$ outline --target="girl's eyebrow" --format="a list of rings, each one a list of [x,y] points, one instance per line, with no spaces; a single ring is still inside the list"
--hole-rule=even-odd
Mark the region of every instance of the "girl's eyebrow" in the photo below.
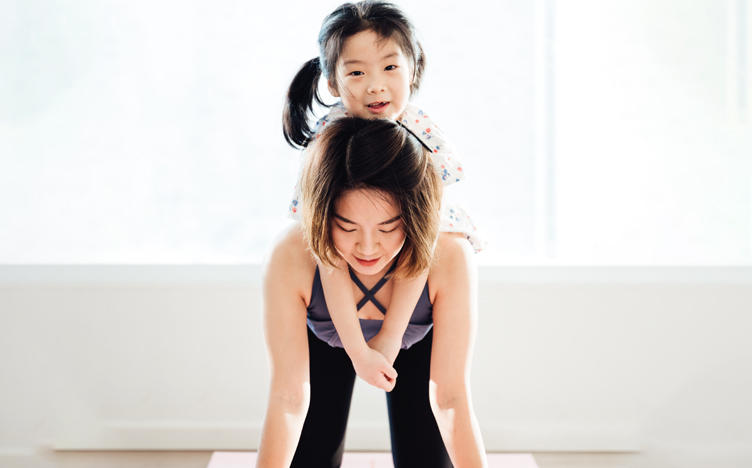
[[[395,217],[386,221],[377,224],[380,225],[384,225],[391,224],[401,219],[401,215],[399,215]],[[353,224],[358,224],[353,221],[347,219],[338,214],[334,213],[334,217],[346,223]]]
[[[342,66],[346,66],[352,64],[360,64],[364,63],[364,61],[356,59],[351,59],[343,62]],[[392,52],[380,58],[381,62],[382,61],[399,55],[398,52]]]

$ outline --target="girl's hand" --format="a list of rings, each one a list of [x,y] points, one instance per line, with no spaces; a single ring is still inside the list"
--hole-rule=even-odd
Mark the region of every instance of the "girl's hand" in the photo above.
[[[377,351],[383,355],[392,366],[400,350],[402,342],[402,338],[398,336],[387,335],[385,332],[381,331],[367,343],[370,348]]]
[[[358,376],[366,382],[373,386],[389,392],[394,388],[396,381],[397,373],[384,356],[379,352],[366,346],[361,350],[357,356],[350,356],[355,370]]]

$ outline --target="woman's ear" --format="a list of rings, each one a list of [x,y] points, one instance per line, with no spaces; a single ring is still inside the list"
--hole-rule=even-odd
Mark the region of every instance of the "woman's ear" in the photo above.
[[[330,93],[333,97],[340,97],[338,92],[336,88],[330,80],[327,80],[327,83],[328,89]]]

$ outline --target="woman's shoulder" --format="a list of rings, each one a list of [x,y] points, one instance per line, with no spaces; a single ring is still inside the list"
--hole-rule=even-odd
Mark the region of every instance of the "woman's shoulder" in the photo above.
[[[316,263],[309,250],[304,235],[302,226],[300,222],[296,222],[285,229],[275,238],[264,259],[264,282],[283,283],[303,293],[307,291],[310,295],[310,288],[313,281]]]
[[[475,255],[472,247],[462,233],[456,233],[442,232],[437,242],[434,264],[429,272],[429,289],[433,294],[443,289],[452,287],[459,282],[475,281],[477,274],[477,268],[475,264]]]

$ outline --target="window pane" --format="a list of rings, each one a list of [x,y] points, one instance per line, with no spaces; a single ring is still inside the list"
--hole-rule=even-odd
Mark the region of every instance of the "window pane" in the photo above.
[[[321,20],[341,2],[190,2],[47,2],[45,9],[22,1],[3,5],[0,51],[0,200],[0,263],[216,263],[259,262],[273,235],[289,222],[284,218],[297,170],[298,153],[286,146],[281,134],[281,110],[287,86],[300,65],[317,54],[315,42]],[[437,10],[415,0],[402,5],[415,20],[427,51],[429,67],[418,102],[430,111],[464,154],[471,181],[451,188],[453,198],[464,203],[492,240],[492,249],[481,258],[487,262],[512,253],[523,257],[532,251],[531,147],[532,6],[525,2],[488,5],[486,16],[450,1]],[[472,23],[475,31],[484,31],[477,45],[460,39]],[[447,18],[455,18],[456,33],[447,34]],[[480,62],[485,62],[483,74],[476,71]],[[488,61],[490,46],[497,59]]]
[[[450,199],[463,203],[490,240],[490,248],[478,256],[479,263],[683,264],[752,263],[752,146],[750,126],[752,95],[752,36],[749,18],[733,8],[746,2],[684,1],[551,0],[466,3],[409,1],[398,2],[415,22],[428,58],[428,69],[416,101],[432,115],[462,153],[469,179],[448,189]],[[43,8],[23,2],[3,3],[0,24],[0,263],[252,263],[260,261],[272,237],[289,222],[284,216],[297,172],[298,153],[283,142],[280,120],[286,88],[299,66],[317,54],[315,41],[321,21],[341,1],[303,2],[96,2],[48,0]]]
[[[556,228],[558,257],[561,261],[583,263],[666,264],[749,263],[752,259],[751,201],[752,165],[752,133],[738,112],[740,99],[727,89],[738,79],[734,66],[740,59],[729,51],[741,37],[730,33],[737,19],[727,8],[729,2],[705,1],[568,1],[556,2],[555,13]]]

